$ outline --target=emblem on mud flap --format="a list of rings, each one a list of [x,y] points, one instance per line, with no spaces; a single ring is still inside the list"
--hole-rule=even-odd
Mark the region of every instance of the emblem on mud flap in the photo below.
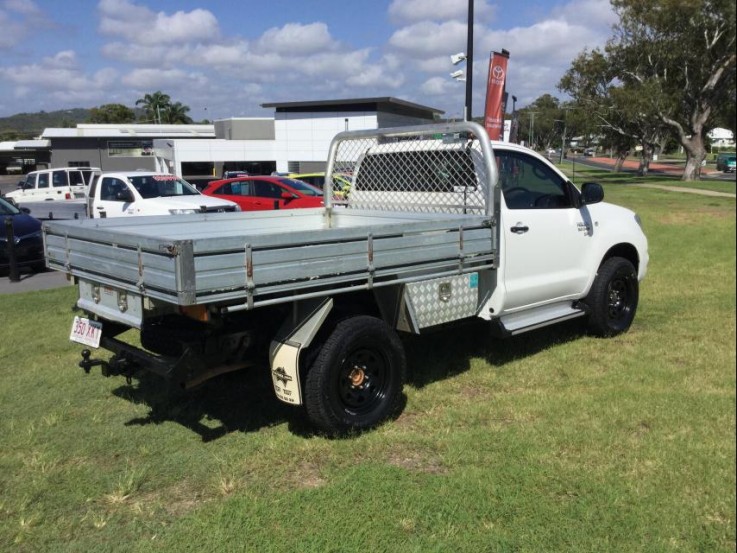
[[[277,382],[283,382],[284,386],[287,386],[289,382],[293,380],[292,376],[289,375],[283,367],[279,367],[272,371]]]

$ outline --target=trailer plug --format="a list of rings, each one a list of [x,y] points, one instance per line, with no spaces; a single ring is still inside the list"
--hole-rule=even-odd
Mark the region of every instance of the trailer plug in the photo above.
[[[97,366],[101,366],[104,374],[107,362],[100,360],[94,360],[90,359],[91,353],[89,349],[85,349],[81,351],[82,360],[77,364],[84,370],[86,374],[89,374],[92,367]]]

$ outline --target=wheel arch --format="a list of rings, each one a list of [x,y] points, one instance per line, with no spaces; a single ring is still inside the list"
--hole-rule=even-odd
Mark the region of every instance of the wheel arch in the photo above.
[[[639,271],[640,261],[640,257],[637,248],[633,245],[629,243],[620,243],[611,247],[604,255],[600,261],[599,267],[600,266],[609,259],[613,257],[621,257],[631,262],[635,268],[635,269]]]

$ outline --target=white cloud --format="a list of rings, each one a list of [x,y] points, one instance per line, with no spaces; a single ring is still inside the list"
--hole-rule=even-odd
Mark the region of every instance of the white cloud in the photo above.
[[[547,20],[525,28],[516,28],[505,31],[493,31],[486,34],[481,40],[481,51],[499,51],[502,47],[511,52],[512,60],[518,58],[541,61],[545,60],[548,64],[552,62],[567,62],[571,60],[586,46],[600,42],[600,37],[589,29],[578,25],[573,25],[563,20]]]
[[[468,3],[461,0],[393,0],[389,8],[389,17],[396,23],[412,23],[424,21],[446,21],[450,20],[468,22]],[[474,21],[479,22],[488,21],[492,19],[495,9],[485,0],[477,0],[474,4]]]
[[[449,55],[465,47],[467,34],[467,24],[456,21],[450,21],[442,23],[438,23],[431,21],[423,21],[400,29],[393,34],[389,41],[390,46],[404,55],[424,59],[442,54]]]
[[[26,27],[21,24],[10,19],[10,17],[4,12],[0,10],[0,27],[3,31],[0,35],[0,49],[11,48],[20,41],[27,31]]]
[[[280,28],[272,28],[267,30],[259,39],[256,44],[256,48],[260,51],[291,55],[298,53],[302,55],[337,49],[339,45],[330,34],[326,23],[318,22],[304,25],[296,23],[289,23]]]
[[[612,7],[610,0],[574,0],[555,10],[553,14],[558,18],[574,22],[578,25],[588,28],[609,28],[619,20]]]
[[[445,96],[457,91],[459,84],[450,78],[438,77],[432,77],[424,82],[421,86],[422,93],[432,96]]]
[[[210,82],[205,75],[195,72],[189,72],[177,69],[162,70],[156,69],[137,69],[132,71],[121,79],[122,83],[135,89],[142,90],[182,89],[183,87],[194,86],[201,86]]]
[[[0,49],[13,48],[23,44],[23,39],[42,28],[48,28],[53,25],[32,0],[3,0],[0,4],[0,30]]]
[[[101,17],[99,28],[101,34],[108,36],[118,36],[139,45],[153,45],[162,44],[171,45],[184,44],[190,42],[211,41],[221,36],[217,20],[209,10],[197,9],[187,12],[179,11],[171,15],[161,12],[157,13],[127,0],[101,0],[98,6]]]
[[[43,14],[36,3],[31,0],[4,0],[1,6],[9,11],[14,12],[28,16],[39,16]]]

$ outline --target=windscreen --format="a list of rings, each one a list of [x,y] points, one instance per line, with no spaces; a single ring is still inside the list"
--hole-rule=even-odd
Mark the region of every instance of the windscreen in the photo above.
[[[144,199],[163,197],[199,195],[197,189],[186,181],[174,175],[142,175],[140,176],[130,176],[129,180]]]

